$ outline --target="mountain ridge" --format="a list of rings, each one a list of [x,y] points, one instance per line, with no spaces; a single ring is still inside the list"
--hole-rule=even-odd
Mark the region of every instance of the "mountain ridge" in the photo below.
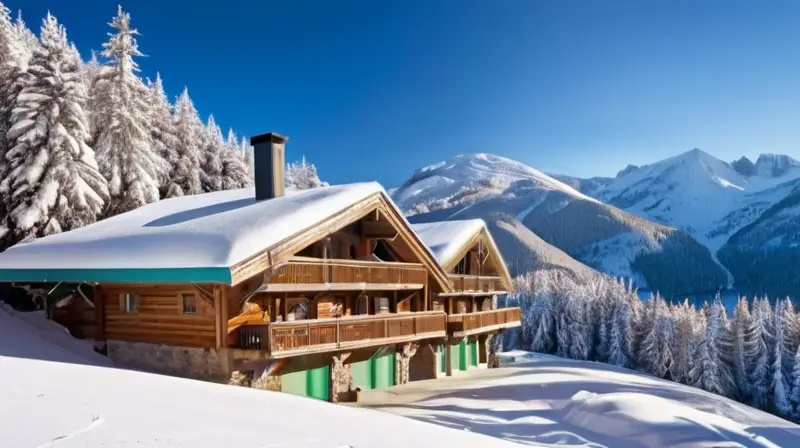
[[[649,221],[607,204],[531,167],[508,158],[484,153],[460,154],[447,160],[415,170],[411,177],[393,192],[393,198],[411,221],[481,218],[498,231],[512,234],[505,244],[497,241],[505,258],[512,259],[525,258],[519,254],[520,247],[537,247],[529,255],[535,258],[559,260],[562,269],[586,271],[575,266],[585,265],[612,275],[632,278],[641,286],[676,292],[694,288],[713,289],[727,283],[727,276],[723,268],[714,261],[709,251],[683,231]],[[534,263],[511,273],[520,275],[526,269],[541,269],[541,263]],[[663,262],[675,259],[685,260],[680,264]],[[565,254],[571,261],[567,260],[555,251]],[[658,252],[662,257],[647,257]]]

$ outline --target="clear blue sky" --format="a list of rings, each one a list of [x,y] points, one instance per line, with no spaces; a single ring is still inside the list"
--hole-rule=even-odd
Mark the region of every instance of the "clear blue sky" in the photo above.
[[[516,0],[250,1],[130,0],[122,4],[141,33],[140,48],[148,57],[139,59],[144,77],[160,71],[172,97],[186,85],[204,119],[211,112],[224,128],[231,127],[247,137],[272,130],[289,135],[289,158],[305,156],[317,165],[323,179],[335,183],[377,179],[389,188],[406,180],[415,168],[466,152],[490,152],[520,160],[544,171],[586,176],[612,175],[629,163],[646,164],[697,146],[725,160],[767,152],[785,153],[800,159],[800,1],[673,0],[665,1]],[[37,27],[48,9],[59,18],[85,57],[106,39],[107,23],[116,12],[116,1],[64,0],[6,0],[12,11],[21,8],[28,25]]]

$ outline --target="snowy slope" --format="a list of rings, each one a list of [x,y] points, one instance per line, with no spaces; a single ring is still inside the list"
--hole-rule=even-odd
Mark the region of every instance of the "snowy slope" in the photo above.
[[[412,177],[394,192],[393,197],[398,206],[408,214],[412,222],[429,222],[443,220],[483,219],[495,231],[510,233],[508,238],[494,235],[513,275],[542,267],[542,263],[525,263],[525,247],[543,247],[547,253],[530,253],[535,257],[565,260],[536,242],[520,238],[520,228],[525,228],[539,238],[577,261],[562,263],[562,267],[569,270],[566,264],[584,264],[613,275],[634,278],[640,286],[667,292],[680,292],[696,288],[712,289],[727,282],[725,271],[712,260],[710,253],[685,233],[643,219],[602,203],[535,169],[516,161],[488,154],[463,155],[417,170]],[[663,261],[670,266],[662,266],[659,258],[646,255],[664,253]],[[676,266],[671,266],[678,253],[684,262]]]
[[[505,368],[476,373],[472,380],[458,378],[435,382],[413,383],[393,388],[392,394],[397,402],[375,408],[448,427],[500,437],[523,444],[540,444],[553,447],[623,448],[767,447],[771,448],[800,446],[800,427],[777,417],[704,391],[609,365],[520,352],[501,354],[505,360],[516,358],[517,363]],[[422,399],[406,402],[402,397],[413,392]]]
[[[76,340],[70,340],[63,329],[35,314],[13,313],[0,304],[0,447],[54,447],[59,448],[113,446],[212,448],[231,446],[246,447],[360,448],[365,447],[404,448],[416,446],[503,447],[517,445],[494,438],[462,431],[456,431],[379,412],[337,405],[291,395],[129,371],[110,367],[106,358],[96,354]]]

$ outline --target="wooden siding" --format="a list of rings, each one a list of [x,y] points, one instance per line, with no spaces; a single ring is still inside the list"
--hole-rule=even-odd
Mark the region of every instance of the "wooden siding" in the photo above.
[[[491,291],[505,292],[506,288],[501,277],[497,276],[458,275],[456,274],[450,274],[450,279],[453,284],[454,290],[456,293],[463,292],[493,292]]]
[[[197,289],[189,285],[160,285],[154,286],[124,285],[104,286],[102,292],[104,307],[104,327],[106,339],[135,342],[160,343],[177,346],[200,347],[214,347],[218,344],[216,331],[213,293],[214,289],[213,285],[202,286],[205,290],[211,293],[213,297],[207,297]],[[181,294],[195,294],[196,314],[183,314]],[[124,297],[126,293],[139,295],[138,313],[126,313]]]
[[[447,316],[448,325],[448,333],[452,334],[457,337],[461,337],[500,329],[517,327],[521,325],[521,309],[517,307],[512,307],[464,314],[452,314]]]

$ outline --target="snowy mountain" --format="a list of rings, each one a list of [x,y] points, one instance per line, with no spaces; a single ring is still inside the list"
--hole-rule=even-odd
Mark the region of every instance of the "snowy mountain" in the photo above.
[[[747,226],[758,222],[760,244],[785,234],[786,223],[782,220],[778,222],[776,216],[785,217],[794,211],[772,212],[761,222],[760,217],[773,207],[780,203],[796,190],[797,181],[800,177],[800,162],[785,155],[762,154],[755,163],[744,157],[732,163],[725,162],[699,149],[694,149],[653,164],[639,167],[630,166],[623,170],[614,178],[598,188],[583,190],[592,197],[646,219],[686,231],[715,255],[722,247],[727,245],[723,262],[738,286],[745,288],[742,292],[765,293],[770,291],[747,289],[757,283],[745,279],[752,275],[764,275],[760,268],[743,266],[752,263],[741,258],[743,253],[751,253],[752,247],[734,249],[738,241],[745,241],[747,237],[739,236],[735,240],[731,237],[741,230],[746,233],[755,231]],[[800,290],[774,290],[772,292],[800,294]],[[774,226],[776,234],[768,237]]]
[[[727,282],[724,270],[712,260],[710,253],[686,233],[632,215],[584,194],[570,186],[522,163],[494,155],[481,153],[460,156],[417,170],[392,196],[413,223],[452,219],[482,218],[487,222],[514,275],[549,265],[584,274],[589,273],[580,263],[610,274],[634,278],[638,285],[673,293],[703,289],[713,289]]]

